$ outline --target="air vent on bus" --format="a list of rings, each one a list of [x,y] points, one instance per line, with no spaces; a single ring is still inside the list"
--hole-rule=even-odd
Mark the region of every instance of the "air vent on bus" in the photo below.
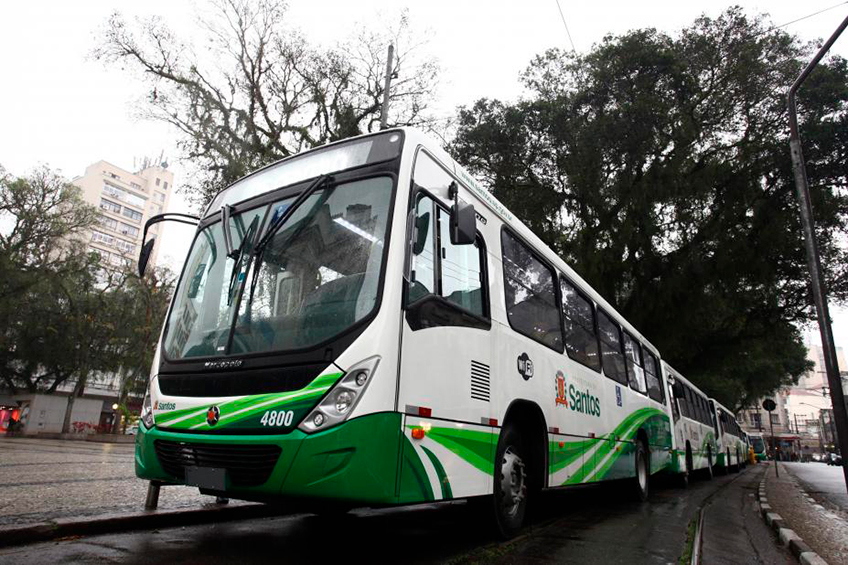
[[[474,399],[488,402],[490,399],[490,367],[482,362],[471,360],[471,398]]]

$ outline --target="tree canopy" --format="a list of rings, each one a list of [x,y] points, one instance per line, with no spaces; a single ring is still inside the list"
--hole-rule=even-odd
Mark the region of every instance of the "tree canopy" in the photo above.
[[[739,407],[794,380],[807,369],[806,351],[799,328],[813,317],[804,250],[789,155],[785,93],[811,56],[811,48],[784,31],[773,29],[765,17],[750,17],[733,7],[716,18],[702,17],[674,37],[650,28],[607,37],[583,56],[554,49],[536,57],[521,77],[528,94],[516,102],[482,99],[459,111],[458,132],[449,149],[504,203],[657,346],[671,365],[728,406]],[[845,177],[848,172],[848,64],[833,56],[821,64],[799,92],[799,114],[820,245],[831,299],[842,303],[848,294],[844,237],[848,208]]]
[[[0,264],[3,268],[0,286],[0,385],[12,392],[55,392],[62,384],[73,383],[74,387],[66,416],[65,431],[69,431],[73,399],[83,393],[88,381],[120,372],[122,401],[129,394],[143,391],[162,323],[174,284],[174,276],[166,270],[158,268],[152,276],[140,280],[128,267],[123,270],[105,269],[98,254],[90,251],[86,241],[98,217],[96,210],[81,200],[78,188],[43,166],[26,177],[14,178],[0,171],[0,216],[9,227],[0,231]]]
[[[287,24],[285,1],[211,0],[211,12],[201,22],[205,37],[195,45],[187,45],[160,20],[156,18],[129,24],[117,13],[107,23],[103,41],[95,50],[95,56],[112,65],[125,67],[141,75],[149,87],[143,110],[145,117],[170,123],[180,131],[179,145],[193,173],[186,185],[186,193],[197,204],[205,204],[219,190],[257,168],[309,148],[379,129],[388,43],[395,44],[394,78],[390,90],[390,125],[427,125],[428,107],[433,98],[439,72],[437,61],[420,55],[423,41],[413,34],[404,14],[394,29],[382,32],[365,29],[338,45],[328,48],[313,45]]]

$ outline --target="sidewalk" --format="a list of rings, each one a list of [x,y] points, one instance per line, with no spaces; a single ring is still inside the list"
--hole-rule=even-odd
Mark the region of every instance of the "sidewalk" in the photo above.
[[[773,464],[769,466],[766,475],[766,492],[769,504],[774,512],[780,515],[788,527],[795,531],[803,540],[808,545],[825,560],[831,564],[848,563],[848,513],[835,509],[827,509],[808,498],[795,476],[788,471],[788,466],[780,462],[780,476],[776,478]]]
[[[704,507],[702,550],[701,563],[712,565],[719,564],[735,565],[740,564],[796,564],[797,560],[778,541],[761,517],[755,494],[763,475],[768,469],[763,465],[750,466],[730,483],[708,500]]]

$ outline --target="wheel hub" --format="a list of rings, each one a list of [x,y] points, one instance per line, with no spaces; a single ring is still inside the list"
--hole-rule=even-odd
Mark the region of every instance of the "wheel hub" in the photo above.
[[[521,504],[526,496],[526,480],[525,465],[520,457],[509,447],[505,452],[502,460],[501,475],[501,484],[500,486],[503,497],[503,502],[506,512],[511,516],[517,513]]]

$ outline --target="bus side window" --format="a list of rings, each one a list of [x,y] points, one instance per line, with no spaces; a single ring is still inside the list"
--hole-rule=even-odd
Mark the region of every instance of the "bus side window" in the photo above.
[[[514,330],[561,353],[563,349],[560,310],[556,302],[556,279],[551,268],[541,261],[519,240],[508,231],[502,230],[502,254],[505,300],[508,322]]]
[[[624,331],[624,344],[627,372],[629,384],[631,388],[643,394],[647,394],[647,389],[642,364],[642,354],[640,344],[628,333]]]
[[[608,377],[622,384],[627,385],[628,380],[622,346],[621,330],[603,311],[599,311],[598,315],[599,323],[599,332],[601,340],[602,361],[604,372]]]
[[[411,304],[427,295],[435,292],[435,259],[434,252],[435,248],[434,237],[434,204],[431,198],[422,194],[418,200],[416,208],[415,235],[414,233],[415,243],[413,251],[411,278],[406,303]]]
[[[599,372],[601,368],[598,347],[598,341],[595,329],[595,315],[592,303],[583,296],[565,279],[561,277],[560,282],[561,298],[565,329],[565,344],[567,353],[569,357],[590,368]]]
[[[472,313],[482,317],[487,316],[483,293],[482,250],[479,239],[472,245],[452,245],[450,238],[450,220],[449,213],[438,207],[439,243],[441,250],[440,273],[440,295],[448,301],[457,305]]]
[[[665,404],[665,398],[658,374],[658,367],[656,357],[647,349],[643,347],[644,363],[645,375],[648,394],[653,400]]]

